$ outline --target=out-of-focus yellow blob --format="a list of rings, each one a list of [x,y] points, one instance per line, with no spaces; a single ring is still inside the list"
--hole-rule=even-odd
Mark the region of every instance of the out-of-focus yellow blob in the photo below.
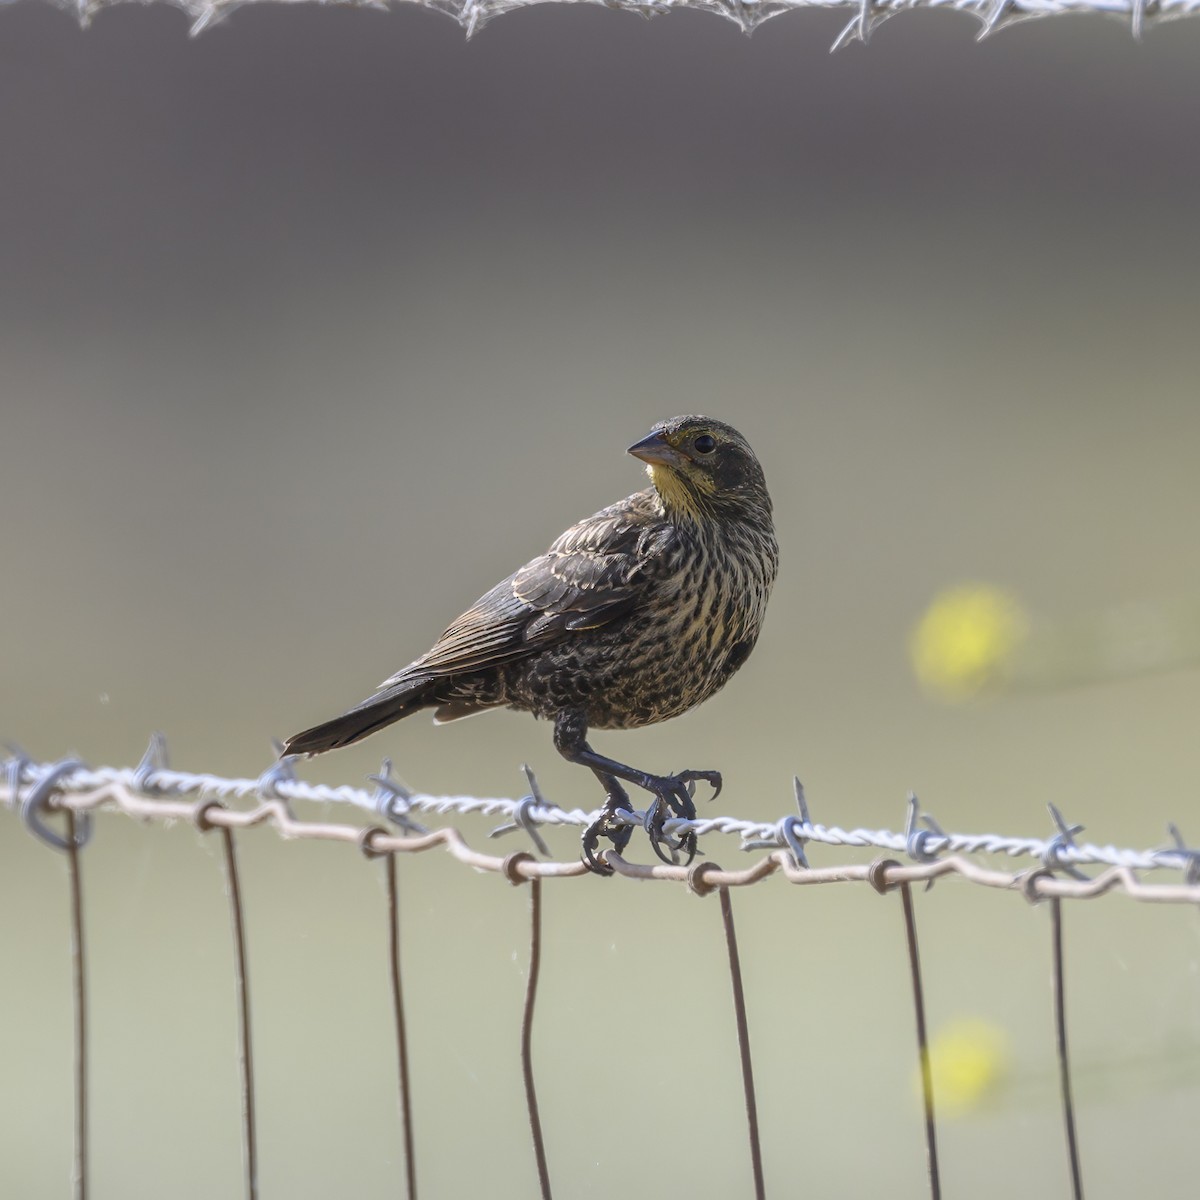
[[[1000,589],[985,585],[964,585],[942,592],[934,601],[916,626],[910,638],[910,653],[915,673],[922,686],[947,701],[959,702],[974,694],[994,677],[1027,632],[1028,620],[1015,597]]]
[[[934,1035],[929,1044],[929,1050],[935,1108],[939,1115],[961,1115],[979,1106],[1003,1081],[1009,1070],[1010,1052],[1008,1036],[1002,1028],[980,1018],[967,1018],[953,1022]],[[917,1085],[919,1093],[920,1081],[918,1072]]]

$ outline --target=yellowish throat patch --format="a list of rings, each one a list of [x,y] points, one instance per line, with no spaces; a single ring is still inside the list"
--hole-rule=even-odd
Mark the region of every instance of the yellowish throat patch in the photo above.
[[[667,507],[678,511],[695,512],[700,510],[695,494],[681,478],[676,470],[656,464],[648,464],[646,471]],[[703,471],[695,471],[691,476],[693,487],[707,494],[715,491],[715,481]]]

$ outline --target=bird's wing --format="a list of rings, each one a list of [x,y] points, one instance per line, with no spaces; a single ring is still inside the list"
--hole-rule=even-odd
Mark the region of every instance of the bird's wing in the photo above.
[[[477,670],[517,660],[571,637],[574,633],[608,624],[634,609],[652,582],[653,565],[671,534],[670,527],[653,516],[642,493],[589,517],[560,536],[547,553],[534,559],[482,597],[446,629],[431,650],[380,686],[387,687],[417,673],[442,676]]]

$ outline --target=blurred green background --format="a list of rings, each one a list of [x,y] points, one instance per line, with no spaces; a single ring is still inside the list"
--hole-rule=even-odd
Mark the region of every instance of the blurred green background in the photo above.
[[[578,518],[642,485],[623,449],[663,416],[699,410],[736,423],[759,449],[775,499],[784,566],[759,651],[721,696],[677,723],[596,740],[601,750],[654,770],[717,766],[726,773],[720,811],[770,820],[789,811],[791,774],[804,778],[817,821],[897,828],[910,787],[946,827],[1042,835],[1053,800],[1095,840],[1154,846],[1171,818],[1200,840],[1195,670],[942,707],[919,692],[905,657],[907,633],[935,592],[966,579],[995,580],[1052,620],[1128,601],[1200,594],[1196,303],[1200,22],[1152,29],[1142,44],[1100,17],[1026,24],[977,46],[973,19],[925,12],[888,23],[866,49],[827,54],[845,13],[805,13],[772,22],[750,41],[718,19],[686,13],[648,24],[617,12],[549,7],[507,16],[467,45],[453,23],[427,13],[248,8],[197,41],[165,6],[105,11],[86,32],[45,6],[0,10],[0,490],[2,583],[0,733],[35,756],[132,766],[154,728],[168,733],[174,766],[253,777],[272,761],[271,740],[342,709],[427,646],[453,615]],[[594,880],[545,885],[546,945],[534,1047],[557,1197],[748,1194],[749,1173],[718,905],[676,888]],[[240,1188],[234,1000],[218,847],[190,830],[102,817],[83,862],[92,974],[94,1197],[229,1197]],[[778,880],[736,895],[771,1194],[925,1195],[900,904],[860,888],[791,889]],[[263,1197],[386,1196],[400,1191],[381,870],[342,846],[287,843],[264,829],[241,836],[257,1043]],[[434,854],[400,862],[421,1193],[526,1197],[535,1191],[517,1058],[528,895]],[[1087,1195],[1117,1197],[1185,1183],[1200,1091],[1200,926],[1195,911],[1110,898],[1066,908],[1071,1024]],[[977,1016],[1007,1032],[1002,1078],[941,1129],[946,1195],[1058,1197],[1067,1189],[1048,1007],[1048,916],[1011,896],[948,881],[918,900],[932,1028]],[[70,1160],[70,1008],[65,866],[0,810],[0,1138],[5,1196],[66,1195]],[[564,806],[598,803],[591,776],[558,761],[546,726],[505,712],[438,730],[419,718],[303,769],[310,779],[358,782],[388,753],[408,784],[430,792],[521,795],[523,761]],[[735,845],[711,842],[713,859],[738,862]],[[462,822],[478,846],[489,825]]]

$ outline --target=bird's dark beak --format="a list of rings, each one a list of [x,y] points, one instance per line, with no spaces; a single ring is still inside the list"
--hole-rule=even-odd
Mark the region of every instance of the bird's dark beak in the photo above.
[[[678,467],[684,457],[668,443],[665,433],[658,431],[651,434],[628,448],[627,453],[649,464],[667,467]]]

